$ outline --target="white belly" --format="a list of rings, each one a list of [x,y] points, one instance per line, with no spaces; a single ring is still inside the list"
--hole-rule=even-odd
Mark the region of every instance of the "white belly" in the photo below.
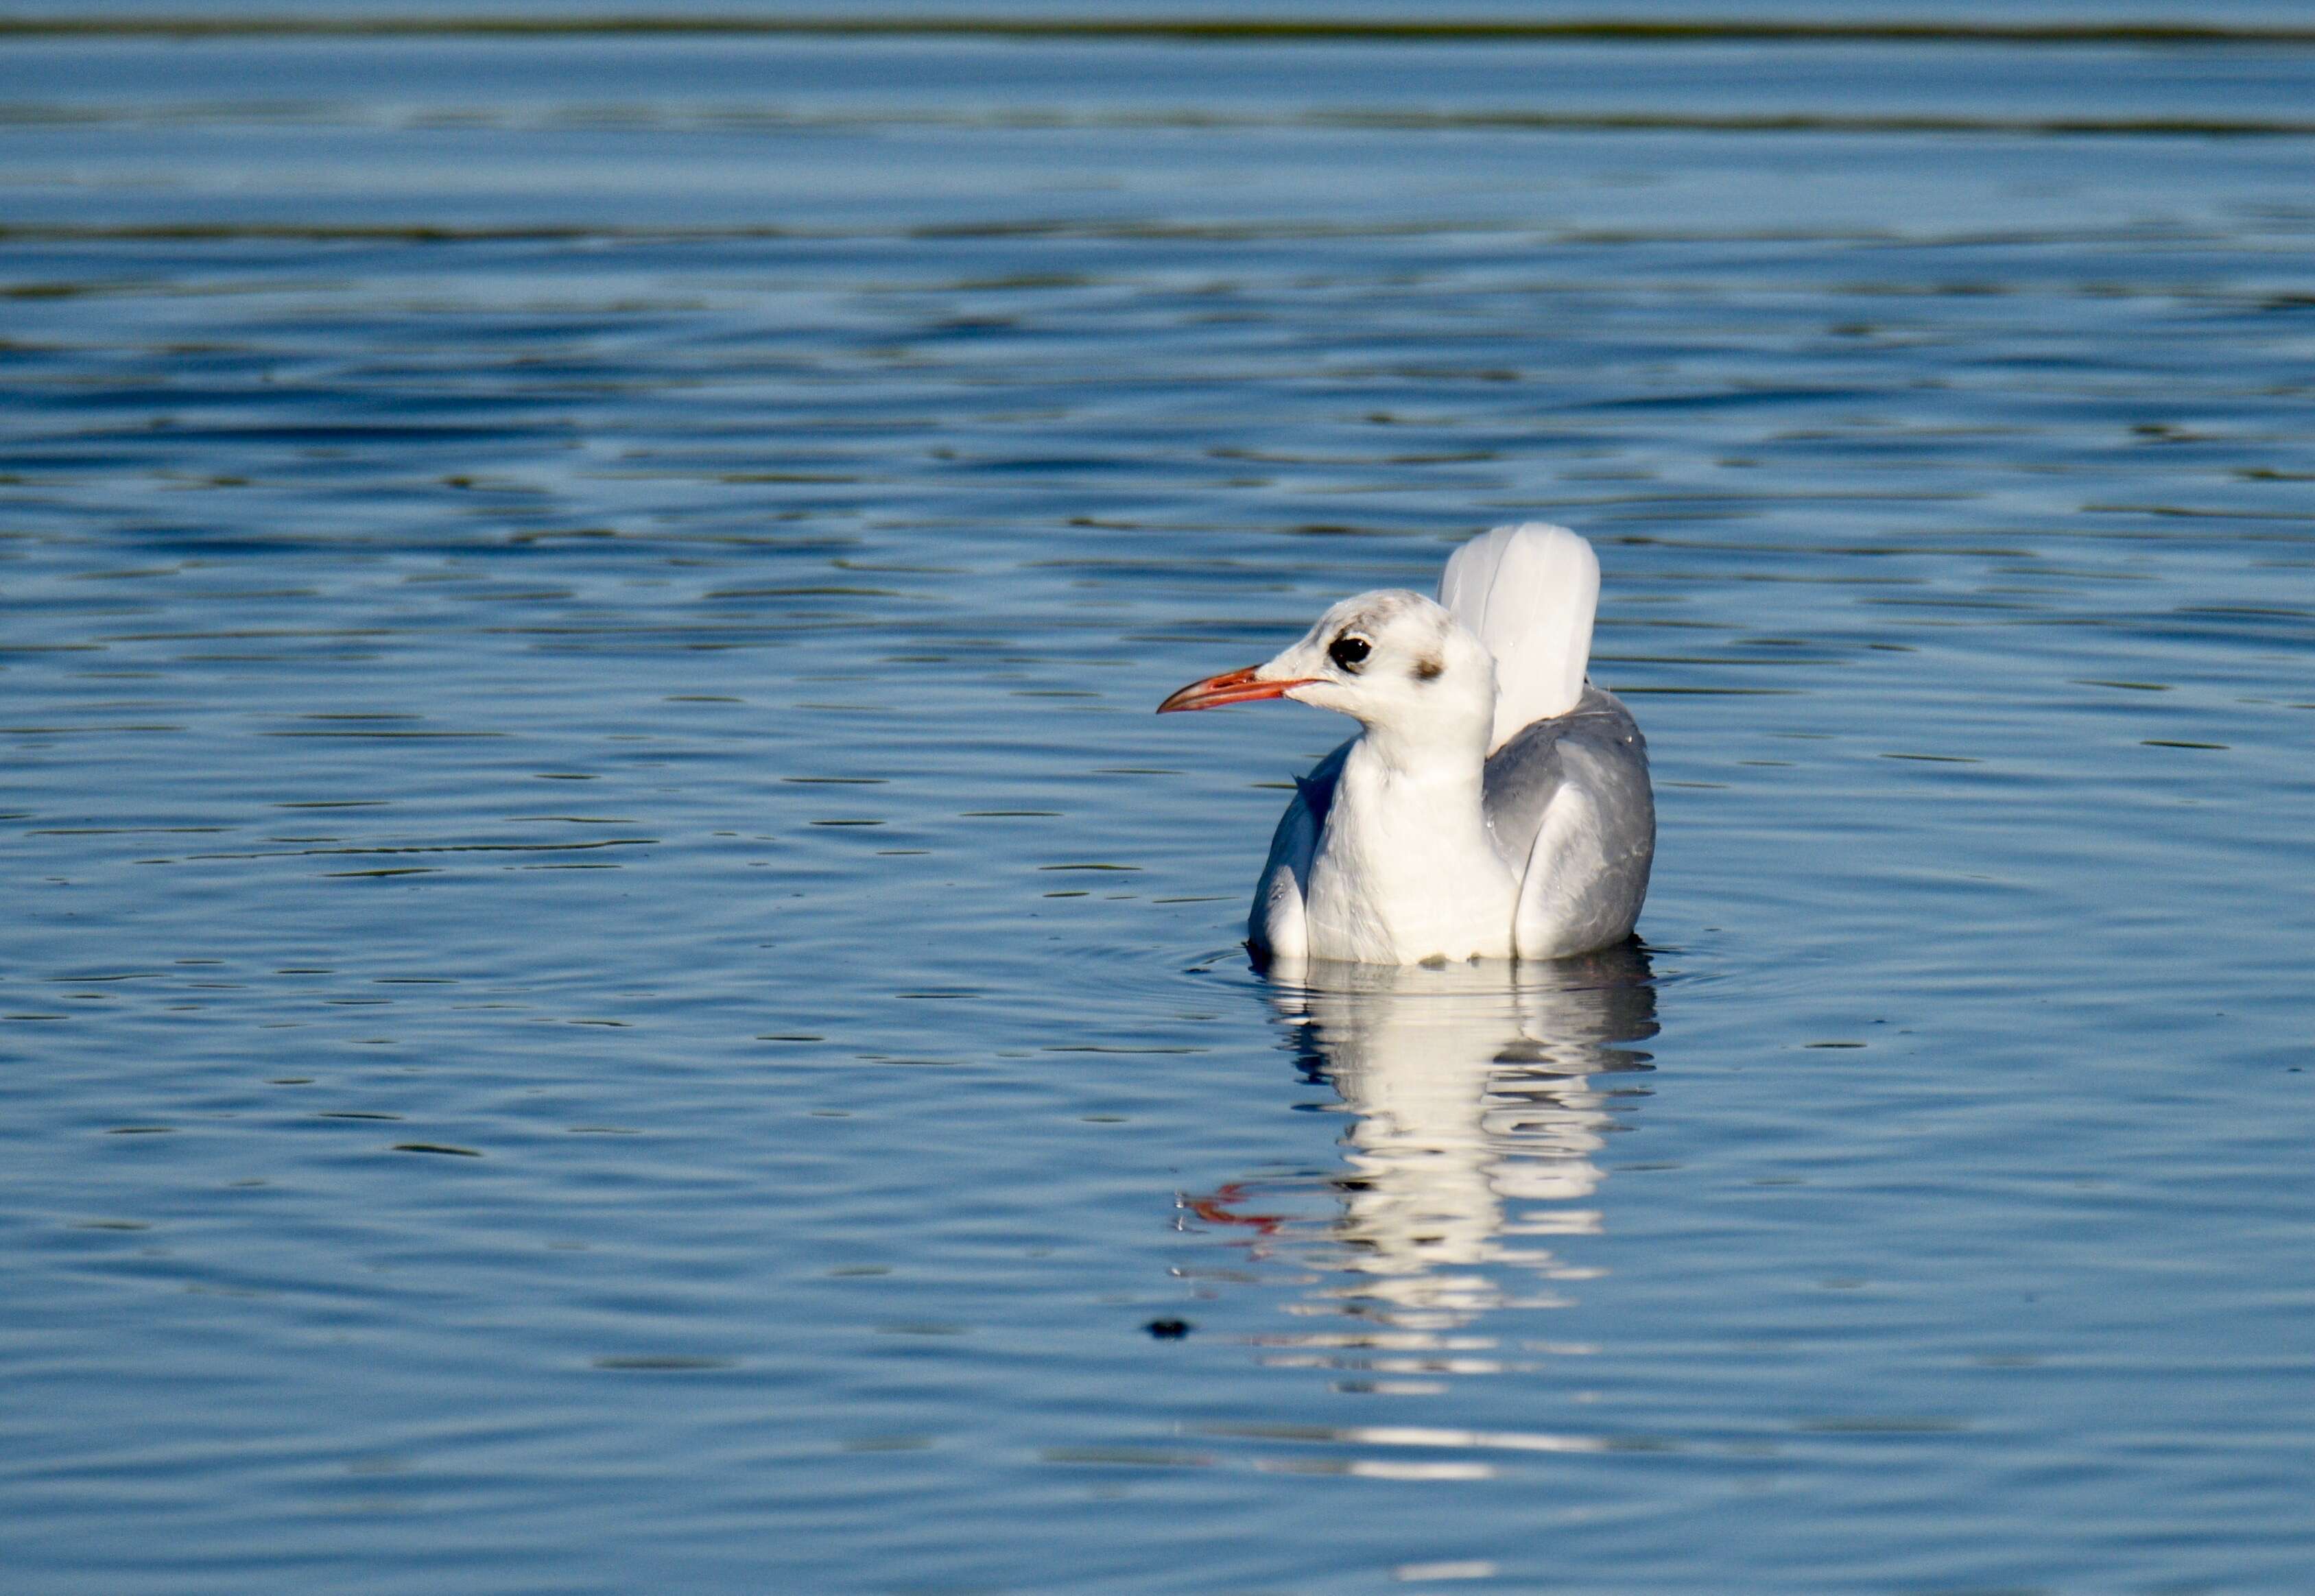
[[[1346,781],[1339,790],[1310,864],[1306,903],[1308,957],[1407,965],[1432,959],[1509,958],[1512,953],[1517,885],[1477,824],[1426,813],[1413,806],[1361,803]]]

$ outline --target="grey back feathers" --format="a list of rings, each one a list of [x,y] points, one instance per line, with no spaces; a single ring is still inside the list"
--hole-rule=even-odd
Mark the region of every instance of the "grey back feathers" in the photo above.
[[[1527,725],[1487,759],[1484,772],[1484,810],[1498,854],[1523,874],[1515,938],[1521,956],[1556,957],[1607,945],[1630,935],[1644,901],[1652,865],[1655,824],[1645,739],[1626,706],[1611,694],[1586,685],[1573,712]]]

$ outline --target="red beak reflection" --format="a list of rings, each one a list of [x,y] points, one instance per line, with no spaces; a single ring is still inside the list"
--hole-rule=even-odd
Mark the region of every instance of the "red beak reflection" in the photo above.
[[[1224,705],[1280,697],[1291,688],[1317,678],[1256,679],[1255,668],[1247,668],[1211,677],[1190,684],[1174,693],[1158,706],[1158,713],[1209,709]]]

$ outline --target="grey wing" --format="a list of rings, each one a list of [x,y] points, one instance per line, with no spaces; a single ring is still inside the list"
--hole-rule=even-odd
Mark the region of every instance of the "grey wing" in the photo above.
[[[1307,956],[1308,938],[1306,904],[1308,873],[1350,742],[1346,741],[1326,757],[1308,776],[1297,779],[1297,792],[1277,825],[1249,916],[1249,940],[1256,950],[1273,958],[1299,959]]]
[[[1629,935],[1644,903],[1653,856],[1654,818],[1645,740],[1627,708],[1610,693],[1588,685],[1576,708],[1568,714],[1534,723],[1506,742],[1486,763],[1484,802],[1497,851],[1521,882],[1514,927],[1514,948],[1521,958],[1558,958],[1614,944]]]

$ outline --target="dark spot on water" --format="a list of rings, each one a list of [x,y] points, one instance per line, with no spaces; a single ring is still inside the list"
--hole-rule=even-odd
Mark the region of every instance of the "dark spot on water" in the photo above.
[[[1056,1446],[1041,1449],[1038,1454],[1040,1461],[1060,1464],[1114,1466],[1131,1467],[1211,1467],[1215,1459],[1204,1454],[1123,1446]]]
[[[1149,1321],[1142,1327],[1155,1340],[1180,1340],[1187,1337],[1194,1327],[1190,1322],[1177,1317],[1159,1317]]]
[[[423,1142],[394,1143],[392,1151],[476,1158],[485,1156],[478,1150],[451,1145]]]
[[[696,1372],[730,1369],[736,1365],[730,1360],[700,1357],[638,1355],[602,1357],[592,1360],[591,1368],[608,1371],[635,1372]]]
[[[1872,1435],[1943,1434],[1963,1432],[1968,1426],[1961,1421],[1930,1417],[1861,1415],[1800,1421],[1796,1427],[1805,1433],[1837,1435]]]

